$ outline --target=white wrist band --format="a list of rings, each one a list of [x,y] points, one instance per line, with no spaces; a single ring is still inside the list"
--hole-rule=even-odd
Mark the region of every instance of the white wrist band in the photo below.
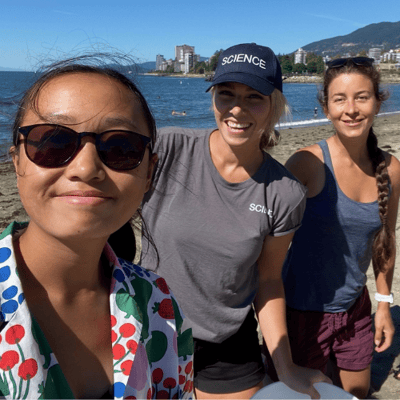
[[[393,303],[393,293],[392,293],[389,295],[383,295],[376,292],[374,298],[375,296],[375,300],[377,300],[379,302],[384,302]]]

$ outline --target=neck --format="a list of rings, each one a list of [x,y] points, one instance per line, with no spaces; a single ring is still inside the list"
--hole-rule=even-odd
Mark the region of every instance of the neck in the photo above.
[[[231,182],[241,182],[253,176],[263,162],[263,153],[259,147],[259,143],[256,143],[252,146],[245,146],[231,147],[216,133],[219,131],[214,131],[210,137],[210,151],[212,160],[215,166],[221,175],[225,179]]]
[[[31,222],[21,236],[15,240],[16,258],[22,281],[25,275],[30,277],[28,284],[36,284],[41,286],[49,293],[56,293],[60,295],[73,295],[82,290],[96,290],[106,284],[107,278],[101,263],[101,257],[107,238],[88,240],[77,239],[73,240],[62,240],[46,234],[35,224]]]
[[[361,164],[367,161],[369,164],[370,160],[368,151],[366,139],[360,140],[361,139],[342,138],[336,134],[330,138],[330,142],[334,145],[337,152],[343,157],[350,158],[353,162],[357,164]]]

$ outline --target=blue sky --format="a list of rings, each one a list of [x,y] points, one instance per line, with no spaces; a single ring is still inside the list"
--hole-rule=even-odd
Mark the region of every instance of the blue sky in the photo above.
[[[71,56],[78,52],[110,49],[114,48],[138,58],[142,62],[155,60],[157,54],[162,54],[166,58],[174,58],[174,46],[185,44],[195,46],[196,53],[208,58],[216,51],[238,43],[253,42],[269,46],[277,53],[286,54],[312,42],[336,36],[345,35],[372,23],[387,22],[397,22],[400,18],[398,0],[328,1],[318,0],[268,0],[248,1],[203,0],[180,2],[164,0],[141,0],[87,1],[83,0],[53,1],[0,0],[0,67],[30,69],[49,59]]]

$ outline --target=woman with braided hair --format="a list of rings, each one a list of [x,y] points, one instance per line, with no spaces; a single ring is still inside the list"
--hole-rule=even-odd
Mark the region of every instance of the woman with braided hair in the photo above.
[[[379,88],[379,74],[373,65],[373,59],[361,57],[332,60],[325,73],[323,88],[320,94],[320,101],[326,115],[332,122],[335,132],[332,137],[298,151],[288,159],[286,166],[308,189],[306,209],[301,228],[295,233],[292,245],[285,261],[283,275],[287,304],[287,321],[294,363],[326,372],[329,358],[333,361],[338,382],[343,388],[359,398],[364,398],[368,393],[370,381],[370,368],[374,345],[377,352],[385,351],[392,343],[394,329],[389,307],[393,300],[391,289],[395,258],[395,229],[400,189],[400,163],[396,158],[380,149],[372,125],[382,103],[388,97]],[[371,304],[366,285],[366,272],[372,259],[377,289],[375,299],[379,302],[375,318],[375,335],[371,329]]]

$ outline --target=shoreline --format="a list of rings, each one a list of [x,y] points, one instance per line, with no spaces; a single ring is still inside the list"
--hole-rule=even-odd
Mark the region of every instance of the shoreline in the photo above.
[[[304,76],[301,75],[297,76],[293,76],[284,78],[283,83],[311,83],[322,84],[322,76],[318,75]],[[141,74],[148,76],[165,77],[182,78],[201,78],[205,79],[210,75],[202,74],[195,74],[187,73],[189,74],[179,73],[174,74],[158,73],[149,72]],[[381,83],[386,84],[400,84],[400,73],[381,73]]]

